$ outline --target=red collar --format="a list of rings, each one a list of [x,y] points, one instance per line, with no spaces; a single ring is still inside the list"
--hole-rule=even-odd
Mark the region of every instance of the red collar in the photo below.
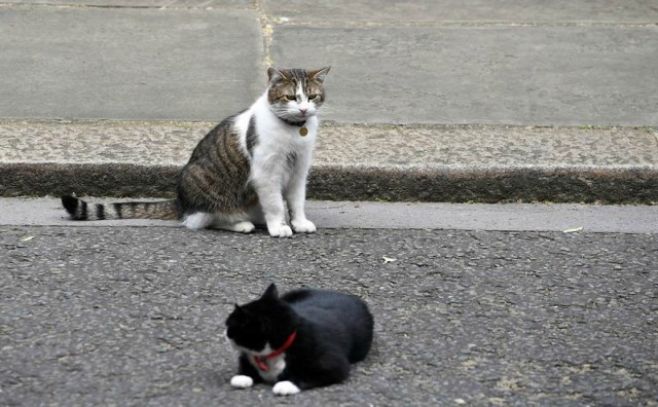
[[[266,372],[270,369],[268,364],[266,360],[274,358],[284,353],[287,349],[291,347],[296,337],[296,331],[293,331],[286,340],[283,345],[269,354],[264,356],[254,355],[253,360],[256,365],[261,371]]]

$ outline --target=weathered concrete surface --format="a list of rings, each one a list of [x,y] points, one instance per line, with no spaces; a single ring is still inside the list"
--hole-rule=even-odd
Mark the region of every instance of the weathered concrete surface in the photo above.
[[[323,28],[284,25],[274,30],[271,52],[276,65],[334,66],[327,83],[330,101],[325,112],[326,118],[344,122],[561,125],[658,125],[658,83],[655,79],[658,62],[658,26],[626,27],[536,26],[412,27],[400,26],[345,28]]]
[[[105,118],[219,120],[249,105],[263,89],[265,80],[262,65],[262,41],[255,11],[244,9],[177,9],[21,7],[1,7],[0,12],[0,86],[2,93],[0,100],[0,117],[65,118]]]
[[[264,0],[265,8],[272,21],[279,24],[318,26],[355,26],[384,24],[391,25],[440,25],[450,23],[486,24],[491,23],[524,24],[576,24],[601,23],[614,24],[633,23],[638,24],[658,22],[658,7],[654,0],[608,0],[586,1],[556,0],[551,1],[535,0],[499,0],[494,2],[487,0],[417,0],[411,1],[353,0],[318,0],[311,2],[300,0]]]
[[[306,215],[321,229],[333,228],[368,229],[440,229],[508,231],[556,231],[568,233],[605,232],[614,233],[658,233],[658,206],[555,204],[462,204],[432,203],[311,201],[306,202]],[[51,226],[104,227],[108,226],[183,227],[178,221],[134,219],[80,222],[71,220],[63,208],[59,198],[23,198],[0,198],[0,225],[23,226]],[[84,197],[90,203],[117,202],[116,198]],[[157,198],[137,198],[141,200],[153,200]]]
[[[202,8],[207,9],[228,7],[227,6],[248,8],[253,1],[247,0],[0,0],[0,4],[25,5],[44,5],[67,6],[83,6],[102,7],[106,8],[117,7],[146,8]]]
[[[314,162],[318,167],[326,165],[430,169],[440,167],[463,169],[479,166],[483,168],[604,167],[630,168],[658,166],[658,129],[623,127],[560,127],[494,126],[352,125],[324,122],[319,134]],[[4,163],[24,163],[101,164],[112,163],[154,165],[183,165],[200,139],[218,123],[213,122],[79,121],[46,121],[0,120],[0,161]]]
[[[598,405],[655,405],[655,390],[658,383],[656,297],[658,254],[658,235],[471,232],[467,231],[321,230],[318,234],[281,241],[262,234],[247,236],[210,231],[196,232],[167,228],[1,228],[0,240],[3,283],[0,288],[0,405],[138,405],[242,406],[284,404],[311,406],[357,405],[434,406],[468,405],[569,406]],[[272,280],[283,290],[304,286],[338,289],[358,294],[368,302],[376,318],[375,348],[366,361],[355,366],[347,384],[302,393],[289,400],[276,399],[266,385],[242,392],[229,389],[228,381],[235,371],[235,354],[222,337],[224,320],[234,304],[253,299]],[[397,259],[384,265],[383,256]]]
[[[249,105],[264,88],[263,66],[269,64],[306,67],[333,64],[328,86],[330,97],[325,109],[330,119],[348,123],[378,122],[395,123],[575,125],[658,125],[658,86],[653,68],[658,64],[658,8],[651,0],[580,2],[550,2],[511,0],[494,4],[481,0],[465,3],[454,0],[407,2],[369,0],[307,3],[288,0],[243,1],[81,0],[0,2],[0,47],[4,50],[0,63],[0,85],[5,96],[0,100],[0,117],[218,120]]]
[[[555,128],[500,126],[424,126],[346,125],[327,123],[321,129],[308,194],[315,199],[350,200],[391,200],[512,202],[519,201],[594,202],[658,202],[658,138],[656,130],[648,128]],[[110,196],[171,196],[178,170],[187,160],[198,141],[215,123],[83,121],[69,122],[45,121],[5,121],[0,121],[0,195],[56,195],[73,192],[83,195]]]
[[[658,7],[649,0],[583,2],[524,0],[458,2],[454,0],[406,2],[369,0],[307,3],[289,0],[230,1],[83,0],[0,2],[0,118],[26,118],[9,126],[10,139],[0,135],[0,195],[59,194],[73,190],[92,195],[161,195],[173,190],[173,177],[206,127],[248,106],[264,88],[264,66],[270,63],[294,66],[334,65],[327,81],[328,97],[322,117],[333,120],[320,144],[310,184],[311,197],[322,199],[463,201],[654,202],[658,200],[656,127],[658,123],[658,87],[654,67],[658,65]],[[75,128],[81,118],[204,120],[208,122],[187,125],[147,122],[133,134],[132,123],[85,127],[93,133],[81,136]],[[37,118],[74,118],[74,126],[38,127]],[[27,150],[36,160],[24,159]]]

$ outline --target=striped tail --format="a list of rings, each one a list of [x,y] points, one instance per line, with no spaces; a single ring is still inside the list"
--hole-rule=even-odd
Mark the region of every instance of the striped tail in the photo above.
[[[128,202],[104,204],[97,203],[93,204],[86,202],[71,195],[68,195],[61,198],[64,207],[73,220],[94,220],[127,219],[155,219],[174,220],[179,218],[175,200],[147,202]]]

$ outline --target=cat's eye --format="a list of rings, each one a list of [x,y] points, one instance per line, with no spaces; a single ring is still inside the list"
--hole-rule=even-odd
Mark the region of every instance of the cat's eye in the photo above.
[[[296,95],[286,95],[285,98],[290,101],[296,100]]]
[[[317,98],[319,96],[316,94],[313,94],[309,95],[308,99],[311,100],[313,100]]]

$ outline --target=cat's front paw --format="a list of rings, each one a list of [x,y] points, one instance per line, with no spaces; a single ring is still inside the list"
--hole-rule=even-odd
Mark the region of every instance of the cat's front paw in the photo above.
[[[284,396],[297,394],[301,391],[295,384],[289,381],[280,381],[275,384],[273,388],[273,393],[276,395]]]
[[[251,377],[244,375],[236,375],[232,377],[230,381],[230,385],[234,388],[244,389],[253,386],[253,380]]]
[[[291,223],[293,228],[296,233],[313,233],[317,231],[316,227],[313,222],[312,222],[307,219],[302,219],[300,220],[292,220]]]
[[[281,224],[279,225],[271,225],[273,226],[268,225],[268,231],[271,237],[291,237],[293,234],[292,230],[289,225]]]

